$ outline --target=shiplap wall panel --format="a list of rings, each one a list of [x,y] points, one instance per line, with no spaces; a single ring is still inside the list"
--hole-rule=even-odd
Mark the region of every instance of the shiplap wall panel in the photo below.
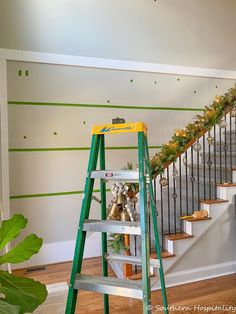
[[[25,230],[23,230],[19,238],[19,240],[24,238],[28,233],[33,232],[44,239],[44,244],[71,240],[75,240],[79,220],[81,199],[82,201],[82,195],[61,195],[63,196],[45,197],[11,200],[11,210],[12,214],[21,212],[23,214],[28,218],[28,225]],[[100,205],[93,200],[92,204],[90,216],[91,219],[100,219]],[[94,194],[99,197],[98,193]]]
[[[18,152],[10,153],[10,177],[11,195],[33,194],[44,193],[51,193],[83,190],[86,176],[86,171],[89,155],[89,151],[52,151],[50,152]],[[106,165],[108,169],[119,169],[124,167],[127,161],[131,161],[135,164],[137,161],[137,154],[136,150],[118,150],[116,151],[107,151],[106,156]],[[95,188],[99,188],[99,182],[95,181]]]
[[[10,148],[26,147],[36,148],[45,147],[88,147],[91,142],[91,129],[93,124],[99,124],[110,123],[113,117],[119,116],[124,117],[127,121],[142,121],[148,124],[149,145],[159,145],[169,140],[175,129],[180,128],[187,124],[198,113],[190,111],[179,111],[139,110],[115,108],[116,109],[108,108],[85,108],[77,107],[23,106],[9,105],[9,118]],[[137,139],[132,135],[126,135],[124,136],[106,136],[106,142],[108,146],[133,146],[137,144]],[[55,131],[58,135],[53,135]]]
[[[148,136],[150,145],[156,146],[168,141],[176,128],[181,128],[191,121],[198,112],[194,111],[186,111],[115,108],[73,107],[69,104],[102,104],[110,106],[142,106],[188,108],[201,108],[205,105],[210,104],[216,94],[221,94],[234,84],[234,80],[229,80],[179,76],[98,69],[15,62],[8,62],[8,101],[68,103],[67,106],[37,106],[9,104],[9,135],[10,149],[19,148],[54,148],[89,147],[91,140],[91,125],[109,123],[113,117],[119,116],[123,117],[128,121],[145,121],[148,125],[149,131]],[[10,152],[10,196],[37,194],[66,192],[83,190],[89,150],[77,150],[76,151]],[[24,198],[20,199],[11,199],[11,213],[22,212],[29,220],[28,232],[34,232],[43,237],[45,243],[53,243],[74,240],[79,217],[82,194],[76,195],[67,195]],[[107,168],[121,168],[129,161],[136,162],[138,153],[134,150],[124,150],[120,149],[107,151]],[[106,141],[106,146],[137,146],[137,138],[133,135],[107,136]],[[99,218],[100,213],[98,204],[93,202],[91,217]],[[150,149],[150,155],[154,154],[158,149]],[[25,70],[29,70],[29,76],[25,76]],[[18,70],[22,70],[22,75],[18,76]],[[110,192],[107,199],[111,198]],[[108,184],[107,189],[112,185]]]
[[[120,71],[100,69],[62,66],[16,62],[10,61],[8,64],[8,89],[10,100],[54,102],[105,104],[108,99],[113,104],[129,105],[158,106],[193,107],[200,107],[210,102],[217,93],[221,93],[232,85],[232,80],[223,80],[207,78],[146,73],[142,72]],[[24,75],[25,70],[29,70],[29,76]],[[22,76],[18,76],[18,70],[22,70]],[[133,79],[133,83],[129,82]],[[196,94],[193,93],[196,89]]]

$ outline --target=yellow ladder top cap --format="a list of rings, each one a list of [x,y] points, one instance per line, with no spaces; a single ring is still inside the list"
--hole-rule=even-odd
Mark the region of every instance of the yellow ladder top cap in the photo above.
[[[142,132],[147,133],[147,126],[145,123],[141,122],[128,122],[130,123],[111,124],[106,124],[97,126],[93,126],[92,130],[92,134],[112,134],[127,133]]]

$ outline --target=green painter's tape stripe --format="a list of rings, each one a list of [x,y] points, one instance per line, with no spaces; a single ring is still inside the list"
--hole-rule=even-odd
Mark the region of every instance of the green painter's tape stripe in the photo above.
[[[143,110],[162,110],[183,111],[201,111],[204,109],[200,108],[196,108],[178,107],[161,107],[141,106],[137,106],[121,105],[101,104],[80,104],[64,103],[60,103],[40,102],[32,102],[12,101],[8,101],[8,104],[13,105],[20,105],[41,106],[62,106],[75,107],[96,108],[114,108],[112,109],[120,108],[124,109]]]
[[[82,190],[78,191],[76,191],[62,192],[51,193],[37,194],[19,195],[16,195],[10,196],[10,199],[15,199],[32,198],[45,197],[58,196],[71,195],[78,194],[82,194],[85,192]],[[92,192],[97,193],[101,191],[98,188],[96,191],[96,189]],[[108,191],[110,191],[110,189],[105,190]]]
[[[85,151],[90,150],[90,147],[66,147],[64,148],[11,148],[10,147],[9,152],[37,152],[54,151]],[[132,150],[137,149],[137,146],[116,146],[112,147],[106,147],[106,150]],[[149,149],[158,149],[162,146],[159,145],[157,146],[149,146]]]

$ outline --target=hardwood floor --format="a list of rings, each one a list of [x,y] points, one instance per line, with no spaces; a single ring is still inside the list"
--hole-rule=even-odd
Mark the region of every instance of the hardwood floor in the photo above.
[[[216,278],[178,286],[169,288],[167,289],[167,293],[170,310],[170,313],[178,314],[203,313],[217,313],[221,314],[230,313],[236,313],[236,274]],[[60,264],[46,266],[46,270],[37,271],[30,273],[26,273],[25,270],[17,270],[13,272],[17,275],[33,278],[47,284],[65,281],[69,281],[71,265],[71,263],[64,263]],[[83,314],[87,313],[98,314],[103,314],[103,308],[102,295],[95,293],[82,291],[79,295],[78,301],[77,314]],[[111,314],[125,313],[140,314],[142,313],[142,301],[126,298],[111,296],[110,299],[110,310]],[[83,266],[83,273],[100,275],[101,265],[101,258],[92,258],[84,261]],[[156,309],[154,308],[152,313],[163,313],[163,311],[157,306],[162,304],[161,295],[159,291],[152,292],[152,302],[153,306],[157,305]],[[222,308],[218,308],[208,309],[208,312],[206,312],[208,306],[221,306]],[[110,270],[109,276],[114,276],[114,273]],[[233,306],[230,311],[229,306]]]

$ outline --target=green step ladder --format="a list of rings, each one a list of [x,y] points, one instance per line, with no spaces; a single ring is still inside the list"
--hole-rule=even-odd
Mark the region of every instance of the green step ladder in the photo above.
[[[109,295],[123,296],[143,300],[143,314],[151,313],[155,306],[151,307],[150,266],[157,267],[158,265],[164,309],[164,313],[168,313],[168,308],[161,254],[157,224],[153,189],[151,177],[147,137],[147,126],[141,122],[132,122],[130,123],[123,123],[109,124],[98,126],[94,126],[92,130],[92,140],[88,166],[77,236],[66,308],[66,314],[74,314],[76,306],[78,290],[96,291],[104,294],[104,314],[109,314]],[[118,221],[106,220],[106,180],[126,182],[139,182],[139,188],[140,222]],[[105,134],[119,134],[121,133],[138,133],[138,171],[128,170],[105,170]],[[81,274],[82,263],[86,236],[86,231],[93,232],[100,232],[102,243],[102,276],[97,276]],[[107,253],[107,233],[112,233],[141,235],[141,258]],[[108,277],[108,261],[112,260],[126,263],[142,265],[142,280],[138,281],[130,280],[126,280]],[[101,220],[88,219],[89,217],[95,179],[100,179],[101,203]],[[149,235],[148,228],[147,193],[149,193],[155,238],[155,246],[158,260],[150,259],[149,254]],[[96,170],[97,167],[98,157],[100,157],[100,170]]]

